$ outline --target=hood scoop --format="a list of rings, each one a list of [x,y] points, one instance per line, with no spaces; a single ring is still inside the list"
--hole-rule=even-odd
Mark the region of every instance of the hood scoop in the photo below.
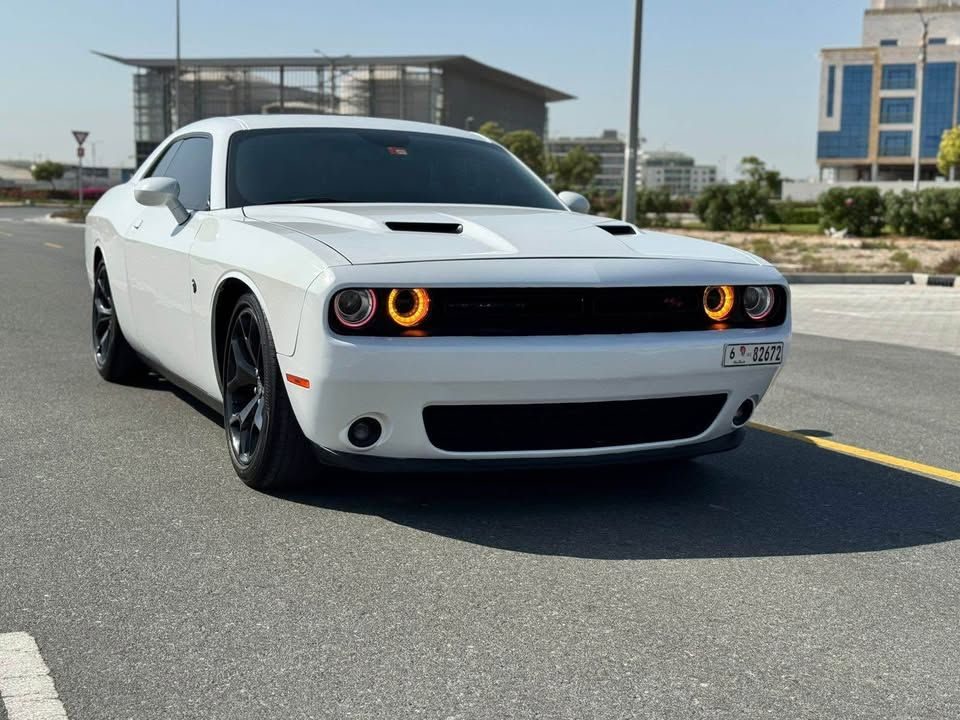
[[[387,221],[385,224],[391,231],[429,233],[454,234],[461,234],[463,231],[463,225],[458,223],[430,222],[391,221]]]
[[[596,226],[612,235],[618,236],[619,235],[636,235],[637,231],[630,225],[605,224]]]

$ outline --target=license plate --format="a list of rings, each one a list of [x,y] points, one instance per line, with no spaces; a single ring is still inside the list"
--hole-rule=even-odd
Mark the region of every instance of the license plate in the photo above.
[[[723,359],[723,365],[727,367],[762,365],[777,365],[782,363],[783,349],[783,343],[746,343],[744,344],[733,344],[724,346]]]

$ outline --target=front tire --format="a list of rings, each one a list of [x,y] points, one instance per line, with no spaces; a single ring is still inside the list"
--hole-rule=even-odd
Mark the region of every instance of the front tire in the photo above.
[[[105,262],[101,257],[96,263],[94,273],[94,290],[92,308],[91,331],[92,348],[96,367],[101,377],[110,382],[119,383],[129,380],[142,369],[139,359],[124,337],[117,315]]]
[[[260,491],[275,491],[301,480],[315,468],[311,448],[298,423],[290,405],[277,360],[273,337],[257,299],[251,292],[238,298],[229,323],[223,355],[222,379],[224,404],[224,424],[229,455],[236,473],[249,486]]]

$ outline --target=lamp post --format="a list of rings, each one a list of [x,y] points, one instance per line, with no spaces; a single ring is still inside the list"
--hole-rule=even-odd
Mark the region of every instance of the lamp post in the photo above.
[[[916,153],[914,160],[914,192],[918,192],[920,188],[920,179],[922,148],[923,137],[921,133],[922,129],[924,78],[927,59],[928,28],[929,20],[918,10],[923,29],[919,57],[919,66],[917,76],[917,104],[915,125]]]
[[[180,124],[179,110],[180,100],[180,76],[181,72],[180,61],[181,50],[180,37],[180,0],[175,0],[176,30],[176,43],[175,66],[174,89],[173,126],[174,130],[178,129]]]
[[[643,0],[636,0],[633,46],[632,70],[630,86],[630,106],[627,138],[625,148],[625,155],[621,218],[627,222],[633,222],[636,218],[636,179],[639,132],[638,120],[639,108],[643,5]]]

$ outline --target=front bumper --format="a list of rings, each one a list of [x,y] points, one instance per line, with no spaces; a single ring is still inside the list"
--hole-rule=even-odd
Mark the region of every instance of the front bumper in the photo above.
[[[668,447],[652,448],[632,451],[568,457],[520,457],[489,459],[445,459],[395,458],[349,452],[334,451],[315,445],[316,456],[323,463],[352,471],[369,472],[471,472],[560,468],[565,469],[624,465],[642,462],[658,462],[695,457],[732,450],[740,446],[745,436],[745,429],[740,428],[712,440]]]
[[[341,453],[395,459],[452,460],[532,459],[586,457],[659,450],[707,443],[732,433],[735,410],[747,398],[758,404],[779,370],[779,366],[722,367],[723,346],[727,343],[790,342],[786,327],[760,330],[720,331],[606,336],[476,338],[343,338],[302,333],[295,356],[278,358],[283,372],[310,379],[310,389],[287,384],[287,392],[303,431],[314,444],[331,452],[334,462]],[[598,402],[722,394],[727,398],[708,429],[692,437],[640,445],[486,452],[450,452],[434,447],[424,426],[423,409],[431,405],[453,405]],[[361,451],[346,439],[351,422],[364,416],[376,418],[384,428],[378,443]]]
[[[739,443],[732,417],[745,399],[759,403],[779,371],[779,366],[722,367],[724,344],[783,342],[789,350],[790,315],[781,327],[614,335],[475,337],[345,337],[330,333],[327,321],[328,296],[339,286],[362,286],[366,283],[431,287],[441,276],[449,284],[490,284],[479,278],[502,277],[501,283],[533,286],[529,278],[549,277],[549,285],[585,286],[589,280],[614,286],[635,283],[655,285],[669,277],[671,283],[722,284],[734,272],[736,283],[783,282],[774,268],[645,260],[641,261],[479,261],[486,270],[480,275],[472,263],[412,263],[407,265],[347,267],[322,275],[306,295],[294,355],[277,357],[282,371],[310,380],[310,388],[285,385],[302,430],[327,461],[352,467],[389,467],[399,461],[425,467],[441,461],[448,467],[539,465],[556,460],[592,463],[634,461],[642,456],[691,455],[729,449]],[[443,450],[430,443],[422,411],[432,405],[586,403],[723,394],[726,400],[706,429],[690,437],[631,445],[477,452]],[[350,424],[364,416],[376,418],[384,428],[379,441],[368,449],[357,449],[346,437]]]

